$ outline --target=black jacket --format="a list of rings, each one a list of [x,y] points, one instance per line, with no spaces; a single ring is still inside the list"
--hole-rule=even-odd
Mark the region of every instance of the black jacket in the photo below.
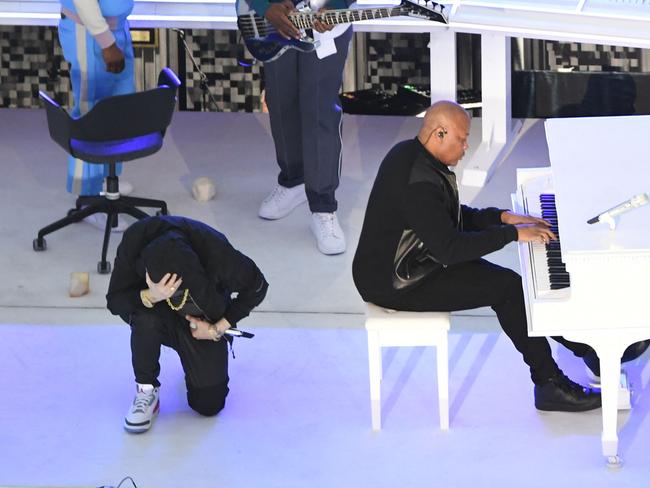
[[[166,216],[145,218],[131,225],[126,231],[118,248],[107,296],[107,306],[112,313],[121,316],[128,324],[131,314],[139,310],[146,310],[140,299],[140,291],[146,288],[144,257],[150,243],[155,240],[180,239],[200,262],[194,263],[178,263],[179,255],[170,255],[162,272],[177,272],[182,269],[182,288],[188,288],[197,305],[216,321],[224,316],[233,327],[264,299],[268,285],[263,275],[252,260],[232,247],[224,235],[203,223],[188,218]],[[155,307],[167,307],[166,302],[159,302]],[[151,278],[158,282],[161,276],[153,276],[150,271]],[[237,294],[232,299],[230,294]]]
[[[404,231],[410,229],[421,239],[430,253],[438,262],[447,265],[474,260],[499,249],[518,237],[515,226],[501,224],[500,216],[503,210],[495,208],[477,209],[463,205],[459,207],[458,196],[453,190],[448,179],[456,177],[447,167],[428,153],[417,139],[400,142],[392,148],[381,164],[370,195],[359,242],[353,262],[353,274],[355,285],[365,300],[372,301],[373,297],[391,296],[396,293],[393,283],[394,261],[397,248]]]

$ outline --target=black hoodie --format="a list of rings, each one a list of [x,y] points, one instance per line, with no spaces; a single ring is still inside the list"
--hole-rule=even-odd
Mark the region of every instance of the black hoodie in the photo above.
[[[107,296],[107,307],[115,315],[119,315],[128,323],[133,312],[145,309],[140,297],[140,291],[146,288],[145,268],[154,282],[159,281],[165,273],[176,273],[182,277],[181,288],[188,288],[195,302],[207,315],[215,320],[225,317],[233,327],[264,299],[268,285],[263,275],[252,260],[232,247],[224,235],[205,224],[188,218],[171,216],[145,218],[131,225],[126,231],[118,248]],[[155,305],[168,307],[164,301]]]

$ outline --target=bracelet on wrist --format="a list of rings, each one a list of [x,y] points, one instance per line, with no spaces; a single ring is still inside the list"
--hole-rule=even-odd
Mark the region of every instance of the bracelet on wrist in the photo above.
[[[154,304],[151,299],[148,292],[148,289],[144,289],[140,291],[140,298],[143,305],[147,308],[153,308]]]

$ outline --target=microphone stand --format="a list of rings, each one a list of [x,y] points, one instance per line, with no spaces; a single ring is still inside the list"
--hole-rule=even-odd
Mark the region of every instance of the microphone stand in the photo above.
[[[208,107],[207,98],[214,107],[217,112],[221,111],[218,106],[216,101],[211,93],[209,89],[208,80],[207,76],[201,69],[193,55],[186,41],[184,31],[180,29],[171,29],[176,31],[181,40],[185,50],[194,68],[199,74],[200,78],[199,85],[202,92],[202,111],[208,111]]]

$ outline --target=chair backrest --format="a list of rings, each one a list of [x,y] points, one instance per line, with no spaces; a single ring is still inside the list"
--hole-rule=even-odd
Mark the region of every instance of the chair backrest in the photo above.
[[[177,76],[168,67],[159,73],[159,87],[146,91],[110,97],[101,100],[86,114],[76,119],[73,118],[53,100],[41,91],[39,96],[44,100],[47,111],[48,125],[52,139],[70,154],[74,155],[75,142],[81,142],[86,145],[96,143],[109,143],[113,141],[126,141],[157,133],[162,137],[171,121],[175,106],[177,89],[180,84]]]
[[[100,101],[86,114],[72,122],[70,136],[74,139],[91,142],[97,142],[122,140],[157,132],[163,132],[170,123],[175,105],[175,88],[164,86],[142,92],[105,98]]]

